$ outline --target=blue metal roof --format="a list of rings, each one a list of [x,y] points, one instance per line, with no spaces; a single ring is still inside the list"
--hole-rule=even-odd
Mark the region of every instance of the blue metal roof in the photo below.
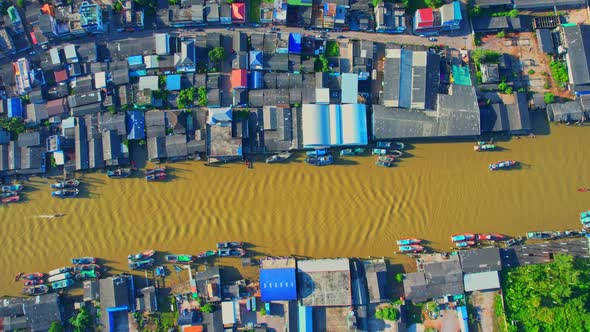
[[[250,64],[250,70],[259,69],[263,69],[263,55],[262,51],[250,51],[250,56],[249,54],[250,61],[249,66]]]
[[[143,64],[143,57],[140,55],[136,55],[138,56],[132,56],[128,57],[128,64],[131,66],[135,65],[139,65]]]
[[[289,300],[297,300],[296,277],[296,272],[295,268],[281,268],[279,269],[262,269],[260,272],[260,282],[261,298],[263,302]]]
[[[298,308],[299,328],[298,332],[312,332],[313,330],[313,308],[309,306],[303,306],[299,305]]]
[[[181,88],[181,75],[176,74],[174,75],[168,75],[166,79],[166,82],[167,90],[173,91],[176,90],[180,90]]]
[[[301,38],[301,34],[299,33],[291,33],[289,37],[289,53],[293,53],[300,54],[302,46],[301,48],[302,43]]]
[[[459,1],[454,1],[453,3],[454,19],[457,20],[462,20],[462,17],[460,3]]]
[[[126,115],[127,133],[127,138],[132,140],[135,139],[145,139],[145,119],[143,111],[128,111]]]
[[[9,99],[7,103],[8,112],[8,117],[12,118],[13,117],[23,117],[23,108],[21,99],[17,97],[14,97]]]
[[[250,74],[250,89],[262,89],[264,85],[263,82],[263,77],[262,72],[258,71],[252,71]]]

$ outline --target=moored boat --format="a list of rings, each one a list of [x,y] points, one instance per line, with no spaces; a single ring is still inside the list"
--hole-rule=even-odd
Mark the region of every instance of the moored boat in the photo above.
[[[421,242],[421,240],[416,238],[407,238],[405,239],[401,239],[397,241],[397,245],[401,246],[404,245],[411,245],[420,244]]]
[[[55,282],[66,279],[70,279],[73,275],[69,272],[64,272],[66,273],[63,273],[51,276],[48,278],[48,282]]]
[[[329,151],[328,149],[314,149],[316,150],[307,151],[306,154],[308,156],[321,156],[326,155],[330,152]]]
[[[96,264],[86,264],[82,265],[76,265],[74,268],[74,272],[87,271],[92,270],[96,270],[100,269],[100,266]]]
[[[580,213],[580,218],[585,218],[590,217],[590,210],[588,211],[587,211]]]
[[[72,198],[76,197],[79,193],[79,189],[75,188],[73,189],[64,189],[51,192],[53,197],[64,198]]]
[[[203,258],[215,256],[217,253],[217,251],[215,250],[209,250],[201,252],[195,256],[198,258]]]
[[[494,233],[492,234],[481,234],[477,235],[477,239],[481,241],[502,241],[506,239],[505,235]]]
[[[348,148],[340,151],[340,156],[354,156],[359,155],[365,152],[366,149],[364,148],[356,148],[354,149]]]
[[[292,156],[292,153],[288,152],[280,152],[282,153],[275,154],[265,159],[265,162],[268,163],[273,163],[280,162],[284,161],[288,159]]]
[[[61,267],[50,271],[49,270],[48,275],[51,276],[67,272],[69,272],[73,269],[71,267],[67,266],[63,267]]]
[[[118,168],[114,170],[108,170],[107,172],[107,176],[110,178],[119,179],[126,178],[130,176],[132,171],[130,168]]]
[[[166,276],[166,271],[164,267],[163,266],[159,266],[155,268],[155,275],[158,277],[162,277],[162,278]]]
[[[509,168],[515,165],[516,165],[516,161],[512,160],[504,160],[506,161],[502,161],[494,163],[489,164],[489,169],[493,171],[496,170],[500,169]]]
[[[147,259],[136,261],[131,262],[128,264],[129,268],[133,270],[142,269],[146,269],[153,266],[155,260],[151,258]]]
[[[399,150],[404,150],[405,148],[405,144],[401,142],[381,141],[376,143],[376,147],[379,148],[389,148]]]
[[[393,163],[389,161],[386,161],[378,159],[375,163],[376,166],[385,167],[387,167],[388,168],[393,166]]]
[[[527,239],[552,239],[556,237],[556,233],[551,231],[543,231],[541,232],[527,232]]]
[[[419,253],[423,251],[424,250],[423,246],[419,245],[401,245],[403,246],[399,246],[399,251],[402,253]]]
[[[73,285],[74,284],[74,280],[70,279],[65,279],[63,280],[51,283],[51,288],[54,289],[61,289],[69,287]]]
[[[230,248],[228,249],[222,249],[218,250],[218,256],[221,257],[241,257],[245,255],[246,253],[246,251],[244,249],[240,248]]]
[[[496,146],[492,144],[483,144],[481,145],[474,145],[474,151],[479,152],[484,151],[488,151],[496,149]]]
[[[84,270],[77,273],[76,272],[75,278],[78,280],[93,279],[97,279],[100,277],[100,273],[98,271],[94,270]]]
[[[71,260],[72,264],[79,265],[92,264],[96,263],[96,258],[92,257],[80,257],[78,258],[74,258]]]
[[[78,187],[80,183],[78,180],[74,179],[71,179],[67,180],[54,183],[51,184],[50,187],[56,189],[61,189],[76,188]]]
[[[134,254],[132,254],[128,255],[128,260],[131,261],[129,262],[142,260],[150,258],[155,254],[155,250],[149,249],[151,250],[147,250]]]
[[[387,162],[393,162],[395,161],[395,157],[391,155],[382,155],[384,156],[379,156],[377,160]]]
[[[235,248],[242,247],[244,243],[242,242],[234,241],[231,241],[227,242],[221,242],[217,243],[217,248],[220,249]]]
[[[157,168],[151,169],[146,169],[145,171],[145,175],[150,175],[160,173],[165,173],[167,171],[166,167],[161,167]]]
[[[455,245],[458,248],[468,248],[473,246],[477,243],[474,241],[463,241],[459,242],[456,242]]]
[[[167,255],[165,256],[165,260],[170,263],[187,264],[189,264],[193,262],[193,256],[191,255],[185,254],[181,254],[179,255]]]
[[[1,202],[6,204],[13,203],[20,201],[20,197],[18,194],[17,196],[13,196],[5,198],[2,199]]]
[[[310,156],[306,157],[305,162],[311,165],[318,166],[322,166],[329,165],[333,164],[334,161],[332,155],[323,155],[321,156]]]
[[[0,198],[7,198],[15,196],[18,196],[18,192],[14,191],[6,191],[8,192],[4,192],[0,193]]]
[[[25,286],[29,286],[40,285],[44,283],[44,281],[40,279],[36,279],[38,280],[25,280],[24,283]]]
[[[45,285],[37,285],[33,286],[23,287],[22,294],[31,296],[38,295],[46,294],[49,290],[49,287]]]
[[[34,280],[41,279],[45,276],[44,275],[43,273],[35,272],[36,273],[31,273],[22,275],[20,279],[27,280]]]
[[[23,185],[21,184],[13,184],[15,185],[11,185],[1,186],[0,188],[2,192],[16,191],[20,191],[23,189]]]
[[[24,273],[22,272],[20,272],[16,274],[15,277],[15,281],[19,281],[23,275]]]
[[[145,179],[150,182],[156,181],[160,181],[165,179],[166,177],[166,173],[157,173],[153,174],[147,175],[146,174]]]
[[[471,233],[466,233],[462,234],[459,234],[451,236],[452,243],[453,242],[458,242],[471,241],[476,239],[476,235]]]

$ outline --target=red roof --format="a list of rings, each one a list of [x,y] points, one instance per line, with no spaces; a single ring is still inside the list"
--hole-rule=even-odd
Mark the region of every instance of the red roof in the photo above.
[[[231,75],[231,84],[232,88],[241,87],[247,87],[247,71],[244,69],[233,69]]]
[[[423,27],[432,26],[434,22],[434,18],[433,9],[431,8],[424,8],[422,9],[418,9],[417,14],[418,12],[419,19],[418,23],[418,27]]]
[[[239,21],[245,21],[245,3],[232,3],[232,20]]]
[[[60,71],[54,72],[54,75],[56,83],[58,83],[66,81],[68,78],[68,74],[66,69]]]
[[[38,43],[34,32],[30,32],[30,36],[32,41],[34,45],[37,45]]]

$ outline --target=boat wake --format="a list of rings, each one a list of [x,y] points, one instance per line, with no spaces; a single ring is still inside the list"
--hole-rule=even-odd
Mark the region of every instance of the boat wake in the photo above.
[[[50,219],[59,218],[65,216],[65,214],[55,214],[51,215],[39,215],[38,218],[43,219]]]

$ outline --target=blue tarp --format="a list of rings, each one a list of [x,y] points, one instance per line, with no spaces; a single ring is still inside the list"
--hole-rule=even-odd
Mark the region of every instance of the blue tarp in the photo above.
[[[263,302],[276,301],[293,300],[297,300],[296,277],[296,272],[295,268],[282,268],[278,269],[262,269],[260,272],[260,282],[261,298]]]
[[[127,138],[131,140],[138,139],[145,139],[145,119],[143,111],[127,111],[126,116]]]
[[[13,117],[23,117],[23,108],[21,99],[17,97],[13,97],[15,98],[10,98],[7,103],[8,112],[8,117],[12,118]]]
[[[289,53],[301,54],[301,48],[302,50],[301,44],[302,46],[301,38],[301,34],[299,33],[291,33],[289,37]]]
[[[262,72],[258,71],[252,71],[250,74],[250,89],[262,89],[264,85],[263,82],[263,77]]]
[[[128,62],[129,66],[139,65],[143,64],[143,57],[140,55],[136,55],[138,56],[132,56],[128,57]]]
[[[168,75],[166,79],[166,82],[167,90],[173,91],[182,89],[181,88],[181,75],[180,75],[174,74],[176,75]]]
[[[134,71],[130,71],[129,74],[130,77],[136,77],[145,76],[147,75],[147,71],[145,70],[132,70]]]

